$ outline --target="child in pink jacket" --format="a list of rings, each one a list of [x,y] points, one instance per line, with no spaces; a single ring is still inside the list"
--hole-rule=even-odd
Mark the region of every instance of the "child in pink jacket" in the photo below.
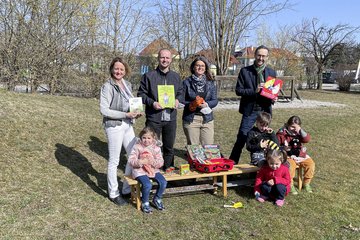
[[[132,177],[137,180],[141,183],[141,190],[142,196],[141,198],[142,204],[141,208],[144,213],[153,213],[149,203],[150,192],[152,188],[152,183],[150,182],[150,178],[155,180],[157,182],[158,186],[156,193],[153,199],[152,203],[155,208],[159,210],[163,210],[164,206],[162,200],[162,196],[167,186],[167,182],[162,174],[161,174],[159,169],[163,166],[164,162],[161,151],[161,142],[157,140],[157,136],[153,129],[146,127],[139,134],[140,139],[138,141],[134,146],[129,156],[128,162],[133,168],[132,173]]]

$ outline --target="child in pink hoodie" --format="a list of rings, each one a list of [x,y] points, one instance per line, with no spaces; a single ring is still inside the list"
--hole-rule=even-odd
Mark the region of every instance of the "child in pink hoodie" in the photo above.
[[[163,166],[164,162],[161,151],[161,142],[157,140],[157,136],[153,129],[146,127],[139,133],[139,138],[140,138],[134,146],[129,156],[128,162],[133,168],[132,173],[132,177],[137,180],[141,183],[141,188],[142,196],[141,198],[142,204],[141,208],[144,213],[153,213],[149,203],[150,192],[152,188],[152,183],[150,182],[150,178],[155,180],[157,182],[158,186],[157,190],[152,202],[154,207],[159,210],[163,210],[164,206],[162,200],[162,196],[167,186],[167,182],[162,174],[161,174],[159,169]]]

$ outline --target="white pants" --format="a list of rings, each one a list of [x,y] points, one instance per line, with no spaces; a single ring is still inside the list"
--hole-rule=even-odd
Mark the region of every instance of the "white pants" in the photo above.
[[[123,145],[125,149],[128,156],[136,140],[133,128],[131,124],[127,121],[123,121],[121,126],[109,127],[105,129],[108,141],[108,146],[109,156],[107,172],[108,193],[110,198],[114,198],[120,195],[118,187],[117,174],[117,168],[119,164],[121,149]],[[123,182],[122,193],[125,194],[130,193],[130,186],[125,182]],[[131,175],[132,171],[132,168],[127,162],[124,175]]]

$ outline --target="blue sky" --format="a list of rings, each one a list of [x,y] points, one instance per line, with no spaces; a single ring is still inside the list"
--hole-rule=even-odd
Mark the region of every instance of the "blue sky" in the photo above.
[[[300,24],[303,19],[309,19],[316,18],[320,20],[320,23],[326,25],[330,27],[339,24],[348,24],[353,27],[360,26],[360,0],[293,0],[292,3],[295,4],[291,9],[287,9],[273,15],[266,21],[269,26],[275,31],[279,26],[283,25],[287,25]],[[360,42],[360,31],[356,36],[357,42]]]

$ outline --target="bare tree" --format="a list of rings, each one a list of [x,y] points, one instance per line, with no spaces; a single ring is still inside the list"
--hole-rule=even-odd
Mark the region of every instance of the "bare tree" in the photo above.
[[[104,27],[102,35],[102,38],[107,45],[112,46],[112,50],[114,54],[120,53],[121,54],[129,53],[134,54],[139,47],[141,47],[149,33],[148,22],[146,10],[148,6],[148,1],[140,0],[107,0],[103,5],[103,23]]]
[[[232,53],[239,40],[244,35],[246,31],[250,29],[258,18],[280,11],[288,6],[288,0],[279,1],[257,0],[199,0],[196,9],[198,12],[197,16],[199,17],[197,23],[204,36],[203,43],[211,47],[217,66],[217,72],[220,76],[226,74],[231,53]]]
[[[339,24],[333,27],[328,26],[320,24],[318,20],[314,18],[310,21],[308,20],[304,20],[301,25],[297,26],[294,34],[292,40],[301,46],[301,50],[305,57],[313,57],[316,63],[317,67],[317,89],[322,89],[322,74],[324,70],[330,59],[331,54],[339,47],[343,44],[347,43],[352,40],[352,36],[360,27],[352,27],[347,24]]]
[[[188,72],[186,61],[187,57],[195,52],[198,47],[199,33],[196,28],[196,19],[194,16],[194,0],[166,0],[164,1],[158,1],[157,5],[160,10],[159,14],[160,18],[160,23],[157,28],[160,35],[164,36],[168,43],[170,43],[179,53],[178,60],[180,74],[183,78]]]
[[[295,76],[297,80],[302,79],[303,67],[303,59],[298,55],[299,46],[294,42],[291,39],[293,32],[293,26],[288,25],[284,25],[280,27],[278,31],[272,31],[270,27],[263,23],[257,30],[257,36],[258,44],[261,45],[261,44],[265,45],[271,49],[271,55],[270,53],[269,63],[274,69],[278,71],[278,74],[282,74],[285,76]]]
[[[0,31],[4,39],[0,47],[3,65],[8,75],[6,78],[10,79],[11,85],[22,84],[29,84],[32,91],[35,91],[41,83],[49,84],[52,93],[56,90],[56,86],[66,67],[71,68],[70,54],[75,48],[83,42],[85,33],[88,8],[91,3],[96,1],[87,1],[83,0],[71,1],[58,0],[44,1],[46,0],[30,1],[21,0],[17,1],[2,1],[0,16],[3,24]]]

